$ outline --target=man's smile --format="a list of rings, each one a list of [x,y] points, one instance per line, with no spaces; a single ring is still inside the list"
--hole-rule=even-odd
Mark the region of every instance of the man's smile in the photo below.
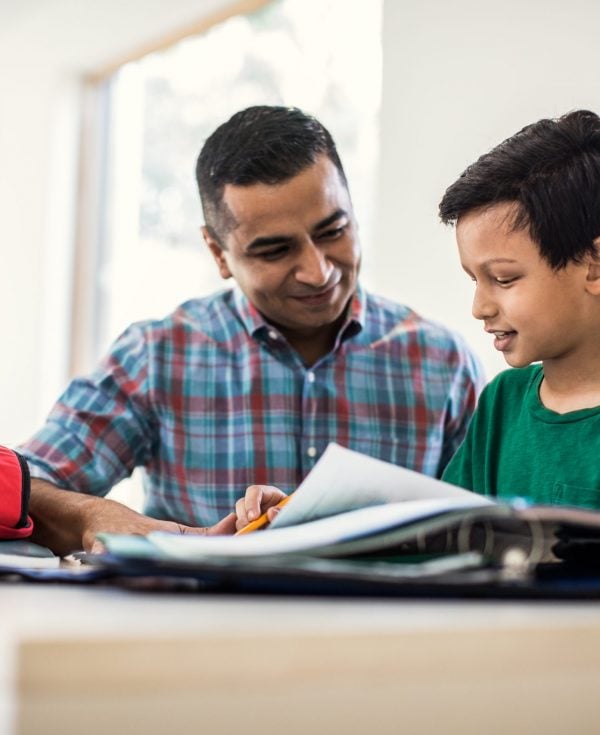
[[[332,300],[336,295],[335,291],[340,282],[341,279],[325,289],[318,291],[311,291],[310,293],[294,295],[290,296],[295,300],[308,305],[318,305],[326,303]]]

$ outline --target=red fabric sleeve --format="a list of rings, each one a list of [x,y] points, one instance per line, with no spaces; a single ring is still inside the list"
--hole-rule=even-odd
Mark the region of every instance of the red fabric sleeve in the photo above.
[[[29,500],[30,486],[29,472],[25,460],[12,450],[5,447],[0,446],[0,539],[28,537],[33,529],[33,524],[27,513]]]

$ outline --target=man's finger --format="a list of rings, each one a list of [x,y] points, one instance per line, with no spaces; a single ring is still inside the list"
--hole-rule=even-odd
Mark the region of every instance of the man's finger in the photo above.
[[[182,524],[177,524],[177,530],[184,535],[231,535],[235,533],[236,515],[235,513],[231,513],[210,527],[193,527]]]
[[[106,547],[99,539],[95,539],[88,553],[95,554],[102,554],[107,551]]]
[[[236,523],[237,517],[235,513],[231,513],[213,526],[207,529],[206,532],[209,535],[230,535],[236,532]]]

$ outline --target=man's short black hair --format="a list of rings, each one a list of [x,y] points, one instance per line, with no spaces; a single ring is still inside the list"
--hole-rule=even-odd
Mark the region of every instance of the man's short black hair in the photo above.
[[[328,131],[318,120],[295,107],[271,106],[253,106],[236,113],[227,121],[218,127],[206,141],[199,155],[196,167],[196,176],[206,225],[213,237],[222,244],[222,236],[228,229],[227,215],[222,199],[225,185],[230,184],[242,186],[257,183],[273,185],[285,182],[316,162],[320,155],[327,155],[336,167],[343,182],[347,185],[345,174],[332,137]]]
[[[600,118],[592,111],[576,110],[556,119],[543,119],[526,127],[478,159],[447,189],[439,207],[440,219],[447,224],[455,224],[460,217],[474,210],[502,203],[515,203],[515,209],[511,224],[513,230],[528,229],[530,237],[537,245],[542,256],[556,270],[563,268],[570,262],[581,262],[588,254],[597,252],[593,242],[600,234]]]

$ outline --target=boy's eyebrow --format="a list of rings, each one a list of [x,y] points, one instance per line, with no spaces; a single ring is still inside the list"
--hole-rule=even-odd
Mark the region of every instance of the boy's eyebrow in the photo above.
[[[247,253],[255,251],[265,247],[290,243],[293,238],[288,235],[281,234],[263,237],[258,237],[251,241],[246,248]],[[336,209],[333,213],[317,223],[313,229],[317,231],[327,227],[339,219],[349,215],[344,209]]]
[[[490,267],[497,264],[514,264],[519,262],[515,259],[498,257],[498,258],[490,258],[477,266],[485,271],[489,271]],[[472,272],[465,264],[461,263],[462,268],[468,274],[466,275],[472,276]]]
[[[514,263],[519,262],[515,259],[509,258],[503,258],[499,257],[497,258],[493,258],[488,260],[483,263],[484,266],[499,263]]]

